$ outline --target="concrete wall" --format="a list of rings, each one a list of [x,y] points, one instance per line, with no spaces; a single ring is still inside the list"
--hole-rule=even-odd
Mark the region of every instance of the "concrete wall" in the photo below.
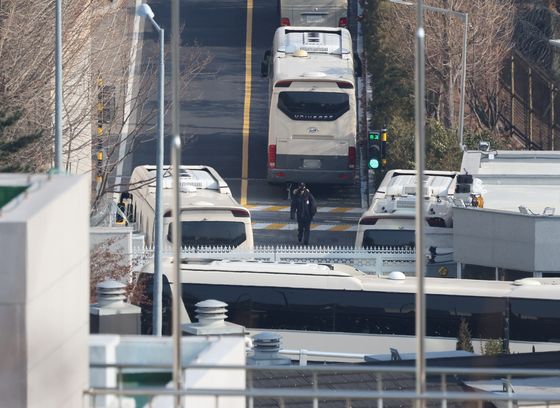
[[[528,215],[512,212],[485,209],[455,208],[453,216],[454,220],[454,254],[455,260],[462,263],[532,272],[555,272],[560,270],[560,233],[560,217],[554,216]]]
[[[172,337],[138,336],[97,335],[90,335],[90,342],[91,363],[116,363],[122,366],[144,364],[167,365],[170,372],[172,365]],[[232,335],[228,336],[186,336],[181,339],[182,364],[192,366],[197,364],[208,365],[245,365],[245,338],[241,335]],[[190,389],[202,388],[209,389],[245,389],[246,383],[245,369],[203,369],[189,368],[183,372],[183,385]],[[186,396],[183,401],[183,406],[188,407],[207,408],[245,408],[246,404],[244,397],[230,397],[222,396],[218,398],[202,396]],[[91,368],[92,387],[105,387],[117,385],[115,369]],[[167,408],[173,406],[174,398],[169,396],[157,396],[151,401],[150,408]],[[110,396],[105,398],[107,403],[118,403],[119,399],[114,396]],[[145,372],[145,369],[137,368],[137,372]],[[126,397],[122,402],[127,403]]]
[[[82,392],[88,384],[88,376],[89,292],[89,177],[58,175],[48,178],[44,176],[31,176],[31,185],[26,192],[3,208],[0,214],[0,279],[0,349],[3,353],[0,368],[0,407],[74,408],[82,406]],[[26,175],[0,175],[0,186],[15,182],[21,185],[29,184]]]

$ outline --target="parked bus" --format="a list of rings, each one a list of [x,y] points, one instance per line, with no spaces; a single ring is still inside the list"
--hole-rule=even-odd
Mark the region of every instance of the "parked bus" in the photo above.
[[[353,184],[356,161],[356,132],[357,122],[354,68],[355,61],[352,50],[352,41],[349,31],[343,28],[315,27],[281,27],[276,30],[273,42],[273,49],[266,52],[261,68],[262,76],[269,76],[269,108],[268,163],[267,180],[272,183],[295,182]]]
[[[280,17],[280,26],[310,26],[333,27],[348,27],[348,0],[308,0],[304,1],[298,0],[278,0],[278,6]]]
[[[253,248],[253,236],[250,212],[235,200],[227,184],[211,166],[183,165],[180,169],[182,246],[225,246],[247,248]],[[156,166],[146,165],[134,168],[129,184],[129,191],[122,194],[119,206],[123,209],[130,223],[135,226],[135,230],[144,234],[146,245],[153,245],[154,237],[155,195],[155,184]],[[170,166],[163,166],[164,171],[162,204],[164,241],[166,245],[171,246],[173,183],[173,176]]]
[[[367,275],[348,265],[332,264],[300,264],[253,261],[218,261],[183,259],[181,267],[182,298],[184,309],[181,314],[195,317],[195,303],[209,299],[216,299],[228,304],[228,321],[242,325],[251,331],[266,330],[301,331],[308,334],[328,333],[362,336],[366,334],[376,335],[375,339],[364,337],[370,352],[378,352],[376,344],[391,344],[399,335],[401,344],[413,345],[415,341],[415,299],[417,288],[416,279],[397,272],[384,276]],[[553,278],[530,278],[512,282],[426,278],[426,335],[430,340],[430,351],[444,351],[446,347],[454,349],[461,323],[466,321],[473,339],[504,339],[512,351],[529,351],[536,344],[539,350],[554,348],[560,349],[560,294],[560,282]],[[172,263],[164,265],[164,314],[165,330],[170,331],[172,286]],[[141,276],[146,297],[151,298],[153,265],[148,265]],[[151,304],[143,306],[143,332],[151,332]]]
[[[377,247],[381,246],[392,247],[415,247],[416,170],[389,170],[385,176],[373,197],[370,206],[361,216],[358,225],[355,244],[355,248]],[[424,198],[427,215],[425,225],[426,246],[453,248],[452,211],[456,182],[457,172],[449,171],[436,171],[426,170],[424,182]]]

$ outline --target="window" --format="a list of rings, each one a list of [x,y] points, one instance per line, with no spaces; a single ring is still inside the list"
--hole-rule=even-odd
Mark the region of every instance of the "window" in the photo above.
[[[552,341],[556,342],[560,341],[560,311],[557,306],[557,301],[550,300],[528,299],[510,299],[510,337],[512,340],[533,341]]]
[[[181,223],[182,231],[182,246],[238,246],[247,240],[244,222],[222,221],[184,221]],[[173,223],[170,223],[167,238],[172,243],[172,233]]]
[[[311,121],[333,121],[337,119],[350,109],[349,100],[349,95],[344,93],[326,92],[280,92],[278,102],[278,108],[289,117],[294,120]]]
[[[403,247],[407,246],[411,247],[415,246],[415,230],[380,230],[374,229],[364,231],[364,236],[362,244],[364,248],[368,247],[383,246],[392,246]]]

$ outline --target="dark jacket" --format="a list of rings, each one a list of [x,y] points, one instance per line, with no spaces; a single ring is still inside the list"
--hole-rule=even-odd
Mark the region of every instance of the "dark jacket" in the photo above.
[[[316,202],[313,196],[307,188],[299,188],[294,191],[292,195],[290,216],[292,220],[296,214],[297,216],[297,222],[311,222],[317,210]]]

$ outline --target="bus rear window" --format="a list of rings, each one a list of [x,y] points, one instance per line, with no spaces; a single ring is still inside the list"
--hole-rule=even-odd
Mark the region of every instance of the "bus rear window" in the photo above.
[[[388,246],[395,247],[415,247],[415,230],[385,230],[371,229],[364,231],[362,246],[365,247]]]
[[[279,92],[278,108],[289,117],[294,120],[311,121],[333,121],[337,119],[350,109],[349,100],[349,95],[345,93],[327,92],[286,92]]]
[[[182,246],[229,246],[236,247],[245,242],[247,238],[245,230],[245,225],[243,222],[223,221],[184,221],[181,223],[182,237]],[[172,234],[173,222],[169,226],[167,238],[172,243]]]

